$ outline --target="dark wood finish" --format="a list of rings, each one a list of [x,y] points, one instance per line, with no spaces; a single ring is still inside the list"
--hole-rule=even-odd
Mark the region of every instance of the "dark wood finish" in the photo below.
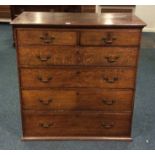
[[[19,51],[19,57],[20,65],[25,66],[42,66],[63,65],[90,65],[99,66],[97,65],[104,66],[136,66],[136,60],[138,52],[138,48],[123,47],[125,48],[119,47],[80,47],[60,46],[41,46],[33,47],[35,46],[29,47],[20,47],[22,46],[18,47]]]
[[[48,90],[23,90],[22,92],[23,104],[23,108],[26,110],[78,110],[96,110],[111,111],[116,112],[131,111],[132,109],[132,105],[133,91],[131,90],[119,90],[111,89],[113,90],[103,89],[72,89],[74,88],[68,89],[61,89],[56,88],[58,89]]]
[[[38,12],[24,12],[11,22],[11,24],[16,25],[25,25],[23,26],[29,25],[33,25],[48,26],[52,25],[52,27],[58,27],[56,26],[63,27],[76,27],[80,26],[85,27],[94,27],[92,28],[99,27],[125,27],[131,27],[136,28],[141,27],[141,28],[145,26],[145,23],[144,23],[138,18],[134,15],[129,14],[113,13],[98,14],[92,13],[76,13],[76,15],[72,13],[56,13]],[[39,15],[39,21],[38,18],[37,18]]]
[[[84,13],[95,13],[96,9],[96,6],[94,5],[81,5],[81,12]]]
[[[103,5],[99,6],[101,9],[101,13],[134,13],[134,8],[137,6],[133,5]]]
[[[59,137],[64,136],[115,136],[119,136],[121,137],[126,136],[130,136],[131,117],[131,113],[119,114],[105,114],[102,112],[90,112],[92,113],[86,112],[64,112],[50,113],[46,112],[40,113],[30,113],[24,112],[24,136],[44,137],[55,136]]]
[[[20,15],[21,13],[25,11],[29,11],[38,12],[38,11],[43,12],[74,12],[72,13],[81,12],[91,12],[95,13],[95,5],[11,5],[11,15],[12,19],[13,19]]]
[[[10,15],[11,17],[10,12],[10,6],[8,5],[0,5],[0,20],[1,18],[10,19]]]
[[[110,9],[104,8],[102,8],[101,11],[101,13],[113,13],[111,12],[116,13],[132,13],[132,9],[128,8],[130,9],[118,9],[110,8],[112,9],[108,8]]]
[[[17,53],[19,74],[21,99],[21,106],[23,133],[23,139],[29,140],[58,139],[56,140],[72,139],[89,140],[87,139],[102,140],[106,139],[111,140],[131,140],[131,129],[135,90],[136,72],[139,52],[141,31],[145,24],[136,17],[128,14],[106,14],[102,15],[92,14],[83,14],[33,13],[24,13],[18,17],[12,22],[17,40]],[[39,16],[40,21],[37,21],[37,16]],[[44,32],[49,32],[43,37]],[[57,39],[51,42],[53,37]]]

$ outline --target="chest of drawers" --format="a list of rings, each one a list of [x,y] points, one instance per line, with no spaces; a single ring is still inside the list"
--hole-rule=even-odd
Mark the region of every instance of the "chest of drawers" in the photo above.
[[[16,36],[17,47],[16,45],[18,63],[20,87],[23,139],[29,140],[40,139],[83,139],[81,140],[96,139],[131,140],[132,116],[133,112],[137,65],[141,34],[142,29],[145,25],[142,21],[135,16],[128,14],[101,14],[103,15],[93,14],[49,13],[40,13],[24,12],[12,22]]]

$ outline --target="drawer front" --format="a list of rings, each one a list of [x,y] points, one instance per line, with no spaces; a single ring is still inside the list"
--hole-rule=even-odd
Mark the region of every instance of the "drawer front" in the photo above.
[[[76,32],[64,31],[58,31],[42,29],[24,29],[18,29],[17,31],[18,45],[76,45],[77,41],[77,36]]]
[[[126,113],[122,114],[121,113],[115,114],[104,114],[100,112],[95,112],[91,113],[87,112],[62,112],[56,113],[52,112],[47,114],[46,112],[42,113],[36,113],[24,112],[24,119],[23,117],[24,124],[23,128],[24,132],[24,136],[35,136],[39,137],[54,136],[58,136],[56,137],[63,136],[130,136],[131,115],[130,113]]]
[[[129,90],[114,90],[94,89],[70,89],[62,90],[64,89],[57,90],[59,89],[55,89],[53,90],[22,90],[22,105],[24,109],[31,110],[93,110],[114,111],[131,111],[132,109],[132,105],[133,91]]]
[[[101,30],[87,31],[81,32],[80,43],[82,45],[93,45],[98,46],[96,45],[104,46],[108,46],[121,45],[126,46],[131,45],[135,46],[139,45],[140,37],[140,30],[136,29],[128,30],[130,29],[103,29],[105,30]]]
[[[84,47],[78,48],[67,46],[41,46],[37,47],[20,47],[18,48],[20,65],[29,66],[37,66],[62,65],[90,65],[111,66],[136,66],[137,56],[138,53],[137,48],[129,48],[123,47],[125,48],[111,47]]]
[[[24,109],[35,110],[67,110],[76,109],[77,103],[76,104],[77,100],[76,91],[72,90],[65,90],[59,89],[61,90],[22,90],[22,104]]]
[[[123,47],[125,48],[113,47],[82,47],[80,51],[81,62],[79,63],[86,65],[95,65],[112,66],[136,66],[137,56],[138,52],[137,48],[129,48]]]
[[[20,47],[18,48],[19,54],[19,59],[20,65],[23,65],[40,66],[59,65],[73,65],[77,64],[76,49],[75,47],[67,46],[39,46],[35,47]]]
[[[135,69],[127,68],[87,68],[83,69],[77,68],[72,69],[68,68],[53,68],[51,69],[21,69],[21,84],[23,88],[40,88],[61,87],[85,87],[112,88],[134,88],[135,74]]]

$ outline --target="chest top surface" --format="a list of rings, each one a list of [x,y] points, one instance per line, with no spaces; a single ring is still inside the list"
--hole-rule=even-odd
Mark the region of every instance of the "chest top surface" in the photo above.
[[[58,13],[40,12],[24,12],[16,18],[11,22],[12,25],[25,26],[31,25],[36,26],[53,26],[66,27],[64,28],[71,27],[117,27],[144,27],[145,25],[145,23],[137,17],[134,15],[127,13],[126,14],[122,13],[105,13],[101,14],[93,13]]]

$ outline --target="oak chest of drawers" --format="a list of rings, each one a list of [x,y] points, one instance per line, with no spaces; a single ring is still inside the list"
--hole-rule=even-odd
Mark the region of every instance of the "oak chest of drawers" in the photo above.
[[[140,44],[141,33],[142,29],[145,25],[142,21],[135,16],[128,14],[101,14],[103,15],[85,13],[81,14],[63,13],[40,13],[24,12],[12,22],[16,36],[18,65],[20,86],[21,107],[23,134],[23,139],[27,139],[31,140],[36,139],[102,139],[131,140],[132,114],[133,114],[134,98],[136,78],[138,56]]]

